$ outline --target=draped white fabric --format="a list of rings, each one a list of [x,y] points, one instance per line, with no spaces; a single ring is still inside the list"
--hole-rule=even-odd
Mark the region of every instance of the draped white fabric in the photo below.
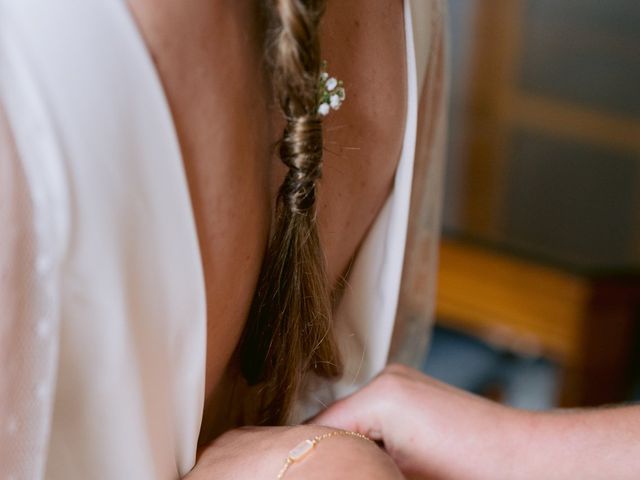
[[[203,405],[206,329],[204,284],[196,231],[175,128],[152,60],[123,0],[0,0],[0,479],[54,479],[97,478],[175,479],[187,473],[193,465]],[[350,392],[377,373],[387,361],[398,306],[410,208],[417,133],[420,129],[423,89],[433,36],[426,34],[441,8],[440,0],[405,1],[408,105],[403,151],[392,192],[359,253],[336,319],[347,372],[339,385],[318,386],[306,400],[305,411],[317,410],[322,402]],[[430,190],[426,198],[433,212],[426,223],[434,247],[438,226],[442,152],[431,149]],[[430,317],[428,313],[410,328],[414,339],[424,339]],[[429,267],[428,295],[434,290],[433,267]],[[416,351],[421,342],[405,344]]]
[[[187,472],[193,464],[202,410],[205,338],[204,286],[195,228],[179,148],[166,101],[151,61],[124,1],[19,0],[1,2],[1,100],[12,130],[33,209],[36,278],[30,287],[34,305],[46,302],[33,315],[48,319],[46,350],[29,331],[20,339],[25,363],[44,366],[36,372],[16,371],[15,379],[25,375],[38,387],[20,395],[40,401],[41,409],[21,416],[12,406],[8,415],[16,418],[13,434],[32,450],[7,474],[22,478],[174,478]],[[15,456],[8,450],[0,469],[6,469]],[[40,463],[35,472],[25,473],[20,469],[32,468],[28,456]],[[3,323],[16,320],[3,314]],[[2,446],[14,450],[9,441]],[[15,341],[8,336],[3,344]]]

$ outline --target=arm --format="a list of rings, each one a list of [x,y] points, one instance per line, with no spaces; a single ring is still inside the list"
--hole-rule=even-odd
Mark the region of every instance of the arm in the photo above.
[[[242,428],[227,432],[202,451],[194,468],[185,480],[207,480],[215,478],[250,478],[258,480],[276,480],[289,451],[302,441],[336,429],[317,426],[298,426],[294,427],[262,427]],[[323,440],[301,461],[292,465],[282,478],[286,480],[326,480],[347,478],[355,480],[403,480],[402,476],[390,457],[372,442],[348,436],[337,436]]]
[[[411,478],[466,479],[510,479],[637,478],[640,471],[640,407],[536,413],[511,409],[445,385],[406,367],[392,366],[363,389],[352,396],[335,404],[313,421],[318,423],[368,433],[383,441],[387,450],[405,474]]]
[[[523,429],[522,450],[527,450],[535,454],[526,455],[526,451],[521,454],[523,469],[532,478],[538,478],[546,472],[553,472],[553,477],[546,474],[546,478],[608,478],[625,479],[637,478],[640,474],[640,406],[621,407],[590,410],[579,410],[559,411],[548,413],[530,413]]]

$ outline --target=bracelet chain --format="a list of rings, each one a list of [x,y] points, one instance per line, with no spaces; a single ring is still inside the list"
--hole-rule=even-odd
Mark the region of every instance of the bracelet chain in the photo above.
[[[275,480],[281,480],[284,476],[292,464],[299,462],[310,452],[311,452],[320,441],[333,437],[340,436],[349,436],[359,438],[374,443],[370,438],[363,434],[357,432],[342,430],[337,430],[328,432],[303,441],[291,450],[286,458],[282,467]]]

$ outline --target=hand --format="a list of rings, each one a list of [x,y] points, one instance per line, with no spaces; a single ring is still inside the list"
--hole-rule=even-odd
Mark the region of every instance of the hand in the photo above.
[[[227,432],[203,450],[194,468],[184,480],[211,480],[215,479],[236,480],[275,480],[283,465],[289,451],[302,441],[337,429],[308,425],[292,427],[246,427]],[[313,480],[351,479],[356,480],[402,480],[402,475],[388,455],[373,443],[365,440],[346,436],[337,436],[323,440],[299,463],[293,464],[285,474],[284,480],[294,480],[298,479]]]
[[[351,396],[337,402],[314,419],[311,423],[360,432],[384,443],[385,448],[406,476],[411,478],[452,479],[514,478],[517,466],[514,454],[527,429],[528,414],[505,407],[446,385],[407,367],[395,365],[388,367],[368,385]]]

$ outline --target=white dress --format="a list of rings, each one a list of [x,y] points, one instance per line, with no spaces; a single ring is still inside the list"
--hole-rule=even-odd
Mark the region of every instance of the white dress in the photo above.
[[[0,133],[0,190],[13,204],[13,211],[0,219],[0,289],[11,285],[11,295],[0,296],[0,339],[0,479],[175,479],[187,473],[194,464],[204,398],[206,318],[203,272],[192,208],[176,133],[168,104],[150,56],[124,0],[0,0]],[[354,390],[380,371],[388,361],[402,283],[419,115],[418,103],[427,68],[430,36],[414,30],[417,10],[425,30],[440,1],[406,1],[405,6],[408,106],[403,148],[392,191],[358,254],[335,322],[347,373],[339,383],[320,385],[300,404],[300,415]],[[433,185],[439,185],[440,161],[432,161]],[[438,214],[428,220],[431,230],[437,230]],[[11,174],[24,182],[10,182]]]

